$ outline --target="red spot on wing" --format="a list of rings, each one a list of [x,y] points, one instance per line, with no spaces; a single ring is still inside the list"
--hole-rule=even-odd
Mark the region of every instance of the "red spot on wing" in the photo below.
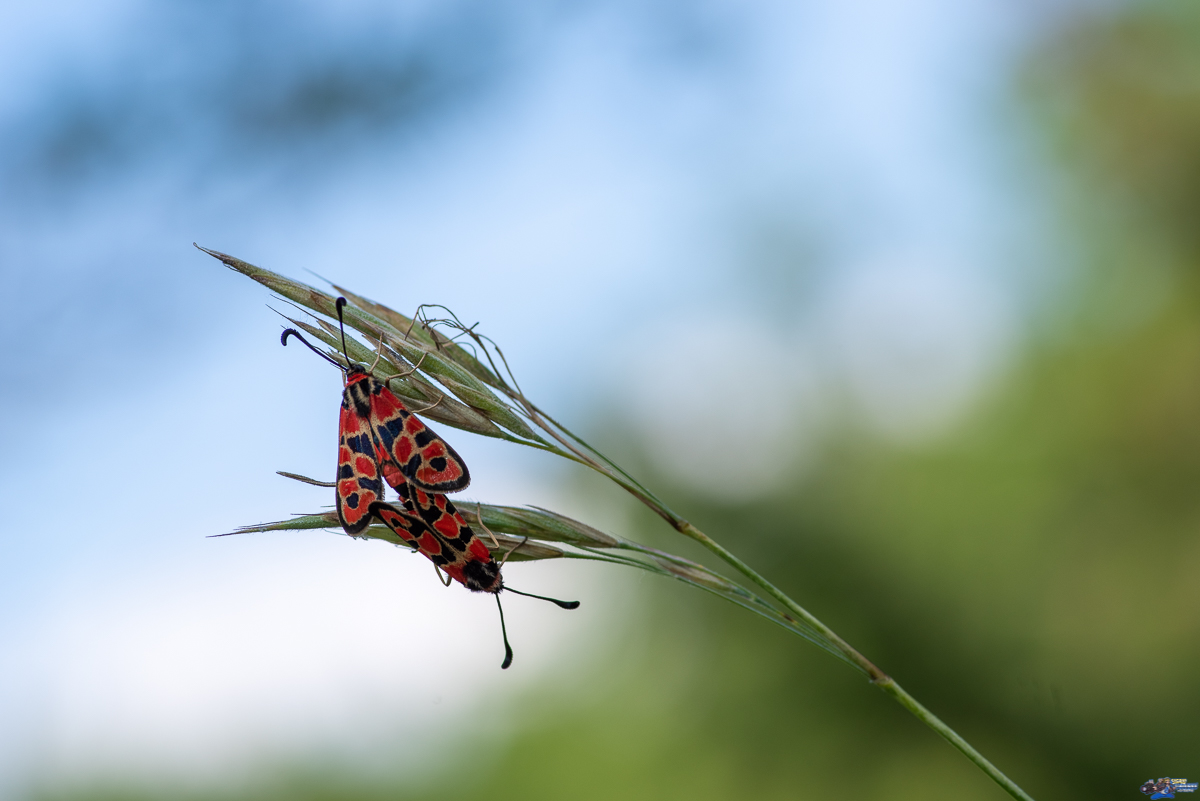
[[[418,487],[410,484],[409,490],[415,503],[422,508],[426,508],[435,505],[433,501],[429,495]]]
[[[479,537],[475,537],[471,542],[468,548],[468,552],[475,560],[480,561],[487,562],[491,560],[491,555],[488,548]]]
[[[399,398],[384,385],[379,384],[372,396],[372,412],[377,416],[383,419],[390,419],[406,410]]]
[[[353,467],[358,474],[374,479],[377,475],[377,470],[375,460],[365,455],[358,455],[354,461]]]
[[[437,473],[431,468],[425,465],[417,469],[415,476],[416,480],[427,485],[436,485],[455,482],[464,474],[458,462],[450,460],[445,469]]]
[[[417,541],[420,548],[425,555],[441,555],[441,545],[432,532],[425,532]]]
[[[388,460],[382,462],[382,474],[385,481],[394,488],[398,488],[404,485],[407,480],[392,461]]]
[[[342,406],[340,413],[339,427],[343,435],[347,433],[354,434],[361,432],[365,421],[357,414],[346,406]]]
[[[367,513],[363,508],[351,508],[344,506],[341,509],[341,514],[345,523],[353,526],[362,520]]]
[[[396,460],[399,464],[407,464],[415,450],[415,444],[411,436],[406,434],[397,438],[393,446],[394,455]]]
[[[432,525],[436,530],[448,538],[453,539],[459,537],[459,526],[457,521],[450,515],[444,514]]]

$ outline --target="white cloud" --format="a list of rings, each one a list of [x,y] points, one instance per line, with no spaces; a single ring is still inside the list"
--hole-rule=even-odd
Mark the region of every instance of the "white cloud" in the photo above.
[[[1015,320],[999,289],[966,267],[962,262],[935,252],[915,252],[899,256],[889,255],[846,271],[830,290],[825,326],[831,347],[848,392],[871,425],[881,433],[900,439],[919,438],[941,432],[967,410],[997,371],[1013,345]]]
[[[811,455],[823,416],[820,382],[805,350],[785,340],[756,318],[729,311],[714,309],[660,321],[629,341],[620,351],[629,357],[627,365],[610,368],[623,373],[613,382],[629,393],[620,399],[632,403],[625,411],[637,422],[645,451],[657,465],[678,480],[727,500],[743,500],[770,492],[794,477],[794,472]]]

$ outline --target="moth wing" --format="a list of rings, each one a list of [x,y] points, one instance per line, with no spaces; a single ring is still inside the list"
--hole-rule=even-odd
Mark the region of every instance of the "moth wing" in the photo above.
[[[421,518],[409,511],[385,502],[374,502],[368,511],[386,525],[403,540],[416,548],[440,567],[447,562],[447,557],[443,555],[444,544]]]
[[[461,458],[449,444],[405,408],[399,398],[381,382],[373,382],[371,389],[371,424],[382,451],[405,479],[421,489],[431,493],[446,493],[459,491],[467,487],[470,481],[469,471]],[[390,484],[398,489],[400,478],[385,464],[384,475]]]
[[[383,484],[368,421],[354,411],[344,397],[340,413],[339,430],[339,451],[336,490],[336,506],[339,519],[346,534],[355,535],[363,531],[371,522],[371,506],[383,498]]]
[[[502,586],[499,569],[486,545],[473,531],[450,500],[441,494],[428,493],[415,486],[410,486],[401,492],[401,496],[412,511],[429,529],[443,546],[441,552],[446,559],[446,563],[438,565],[448,574],[473,591],[498,592]]]

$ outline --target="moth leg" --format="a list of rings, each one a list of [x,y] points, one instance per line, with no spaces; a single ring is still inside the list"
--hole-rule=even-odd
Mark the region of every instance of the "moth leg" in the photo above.
[[[487,532],[487,533],[498,551],[500,549],[500,545],[493,532],[483,523],[481,515],[481,503],[477,503],[477,517],[479,524],[483,530]]]
[[[438,406],[445,399],[445,395],[439,395],[439,399],[432,404],[419,410],[414,410],[409,413],[413,414],[422,414]]]
[[[384,379],[383,383],[390,389],[390,381],[407,377],[418,370],[428,354],[426,350],[416,364],[411,369]]]
[[[375,360],[367,371],[368,373],[372,373],[382,356],[382,350],[384,337],[384,333],[381,328],[379,342],[377,348],[377,355]]]
[[[527,534],[526,536],[522,538],[521,542],[512,547],[503,557],[499,563],[497,568],[501,568],[511,555],[528,541],[529,537]]]

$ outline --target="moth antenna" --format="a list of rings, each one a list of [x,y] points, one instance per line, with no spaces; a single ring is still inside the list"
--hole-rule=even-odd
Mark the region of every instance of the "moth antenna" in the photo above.
[[[311,350],[319,356],[332,364],[340,370],[346,369],[342,365],[334,360],[325,353],[319,350],[309,343],[296,329],[288,328],[283,331],[281,338],[281,344],[286,347],[289,336],[294,336],[298,339]]]
[[[565,601],[515,590],[505,585],[504,590],[510,592],[520,595],[547,601],[555,604],[562,608],[570,610],[580,607],[580,601]]]
[[[502,606],[500,600],[498,593],[496,599],[499,612],[503,638],[505,649],[505,657],[501,667],[506,670],[512,664],[513,652],[509,643],[507,636]]]
[[[278,475],[315,486],[332,488],[337,486],[336,482],[327,482],[314,479],[305,476],[284,471],[276,471]]]
[[[343,351],[349,364],[351,363],[345,338],[343,314],[343,308],[347,303],[346,297],[339,297],[336,301],[336,307],[339,319],[339,325],[343,347]]]

